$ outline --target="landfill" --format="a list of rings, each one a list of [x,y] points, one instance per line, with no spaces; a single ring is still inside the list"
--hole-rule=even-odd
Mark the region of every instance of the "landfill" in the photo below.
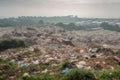
[[[120,65],[120,33],[118,32],[113,32],[105,30],[95,31],[69,31],[62,29],[64,28],[46,26],[44,27],[30,27],[12,28],[10,27],[5,29],[3,28],[0,29],[0,30],[4,30],[0,36],[1,39],[8,38],[8,34],[9,36],[9,38],[15,38],[24,40],[26,43],[30,44],[30,46],[23,48],[22,47],[18,48],[8,49],[0,52],[0,59],[6,60],[10,62],[14,63],[19,67],[25,69],[26,69],[25,72],[20,71],[20,73],[24,76],[29,76],[29,74],[42,74],[44,73],[55,74],[54,67],[56,67],[66,62],[70,63],[71,66],[74,65],[74,67],[67,67],[60,71],[60,73],[64,74],[69,72],[72,68],[82,69],[86,69],[94,71],[99,71],[107,69],[113,69]],[[4,65],[0,65],[1,66],[6,67],[8,67]],[[9,32],[4,32],[7,30],[9,30]]]

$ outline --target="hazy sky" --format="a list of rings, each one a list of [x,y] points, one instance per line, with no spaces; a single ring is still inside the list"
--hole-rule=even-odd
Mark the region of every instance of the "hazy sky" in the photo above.
[[[112,17],[116,17],[116,18],[120,17],[120,0],[0,0],[0,17],[11,17],[16,16],[14,17],[19,16],[59,16],[74,15],[78,15],[80,17],[107,17],[111,18]]]

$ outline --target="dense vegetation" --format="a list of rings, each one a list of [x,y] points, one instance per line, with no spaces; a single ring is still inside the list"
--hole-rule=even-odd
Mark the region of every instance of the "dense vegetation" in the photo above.
[[[96,80],[95,76],[94,75],[94,74],[87,70],[83,70],[73,69],[73,70],[69,72],[69,73],[64,76],[63,80]]]
[[[26,45],[24,41],[19,39],[4,39],[0,40],[0,50],[4,50],[7,49],[12,48],[25,47]]]
[[[58,17],[39,17],[25,16],[21,16],[23,17],[13,18],[8,18],[0,19],[0,27],[16,26],[26,26],[37,25],[45,23],[51,23],[64,22],[70,23],[71,22],[75,22],[81,20],[77,17],[68,16]]]
[[[117,25],[106,23],[105,21],[111,22],[115,20],[120,21],[120,19],[106,19],[90,18],[79,18],[76,16],[63,16],[59,17],[61,16],[49,17],[39,17],[25,16],[21,16],[23,17],[13,18],[8,18],[0,19],[0,27],[8,27],[13,26],[11,27],[16,26],[36,26],[43,25],[49,23],[53,23],[57,25],[55,26],[59,26],[64,28],[68,30],[92,30],[92,28],[100,28],[100,27],[106,30],[108,30],[120,32],[120,27]],[[87,23],[84,25],[77,25],[74,23],[79,22],[83,22],[81,21],[86,21],[90,22],[88,25]],[[99,25],[95,23],[92,23],[93,22],[97,21],[104,22]]]
[[[66,29],[67,30],[92,30],[93,29],[94,30],[96,28],[100,28],[100,27],[104,29],[105,30],[115,31],[120,32],[120,27],[117,25],[107,24],[109,23],[104,22],[99,25],[100,26],[96,25],[94,25],[90,24],[92,25],[87,25],[83,26],[82,24],[82,26],[78,26],[73,23],[66,24],[59,22],[61,23],[57,23],[56,26],[59,26]]]
[[[105,22],[104,22],[99,26],[106,30],[108,30],[120,32],[120,27],[117,25],[112,25]]]

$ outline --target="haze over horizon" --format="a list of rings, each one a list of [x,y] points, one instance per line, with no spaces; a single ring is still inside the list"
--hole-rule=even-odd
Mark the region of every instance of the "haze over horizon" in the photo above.
[[[0,18],[9,17],[27,16],[63,16],[72,15],[76,15],[80,17],[99,18],[120,18],[120,9],[119,11],[120,5],[120,0],[73,0],[75,1],[71,0],[0,0]]]

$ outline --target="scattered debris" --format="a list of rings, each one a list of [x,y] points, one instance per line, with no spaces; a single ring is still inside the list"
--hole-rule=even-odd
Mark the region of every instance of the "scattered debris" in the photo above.
[[[34,64],[39,64],[39,61],[38,60],[34,60],[33,63]]]
[[[41,72],[42,73],[47,73],[48,71],[48,69],[46,69]]]
[[[29,77],[30,76],[29,73],[24,73],[23,76],[26,77],[26,76]]]
[[[85,67],[86,63],[85,61],[81,61],[76,64],[77,68],[79,68],[80,69]]]
[[[62,29],[64,28],[60,28],[45,26],[47,27],[29,27],[31,28],[25,27],[13,29],[6,33],[6,31],[1,34],[0,33],[0,38],[7,38],[9,39],[11,37],[20,39],[30,44],[28,47],[24,48],[20,48],[10,49],[0,52],[0,59],[6,60],[10,62],[15,63],[18,67],[26,69],[28,73],[24,72],[21,74],[28,77],[29,73],[46,73],[55,74],[55,72],[43,66],[43,68],[39,67],[40,65],[44,65],[48,67],[56,67],[62,63],[64,62],[68,62],[69,63],[67,66],[61,73],[64,74],[68,73],[71,69],[75,68],[82,69],[86,69],[98,71],[105,69],[113,69],[120,65],[120,42],[118,41],[120,37],[120,33],[107,31],[97,30],[99,31],[69,31]],[[6,69],[9,67],[5,65],[0,65],[3,67],[0,67],[0,68],[4,68]],[[34,67],[30,65],[35,65],[35,67]],[[10,28],[6,29],[9,30],[9,29]]]

